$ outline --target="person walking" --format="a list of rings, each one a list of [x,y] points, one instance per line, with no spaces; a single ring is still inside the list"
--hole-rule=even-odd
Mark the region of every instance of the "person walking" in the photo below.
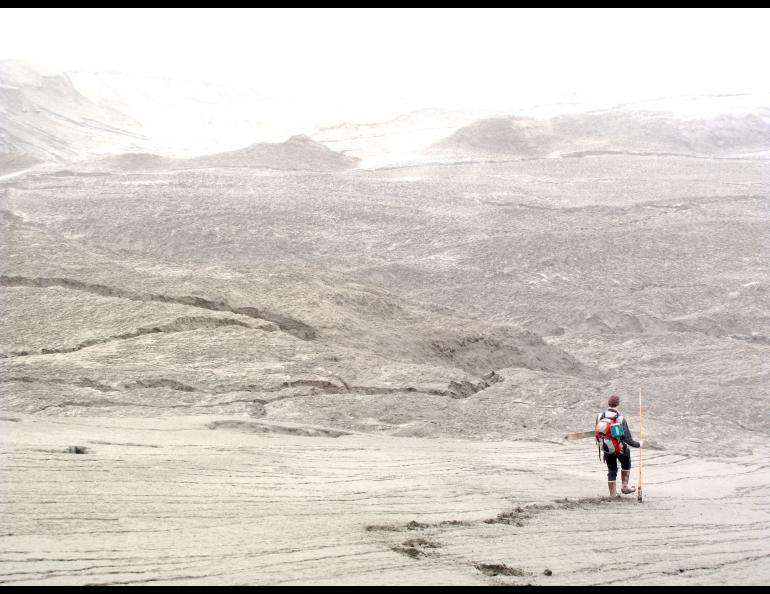
[[[597,416],[595,433],[600,452],[608,468],[608,485],[610,497],[620,496],[617,491],[617,483],[618,462],[620,462],[621,470],[621,493],[628,494],[635,492],[635,487],[629,486],[631,466],[631,456],[629,447],[639,448],[642,444],[633,438],[626,419],[619,411],[620,398],[616,395],[611,395],[608,400],[608,409]]]

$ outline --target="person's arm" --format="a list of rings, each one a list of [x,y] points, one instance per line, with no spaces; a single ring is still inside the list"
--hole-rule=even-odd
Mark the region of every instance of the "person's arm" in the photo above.
[[[627,422],[627,420],[624,416],[623,424],[624,430],[624,440],[628,445],[632,447],[638,448],[640,447],[640,443],[634,439],[631,432]]]

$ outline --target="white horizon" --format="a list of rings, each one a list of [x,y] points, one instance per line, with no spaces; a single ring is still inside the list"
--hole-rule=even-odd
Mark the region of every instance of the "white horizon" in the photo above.
[[[149,135],[177,145],[171,152],[195,153],[194,143],[220,150],[258,141],[275,141],[342,122],[379,122],[425,108],[465,111],[477,115],[522,113],[543,115],[585,109],[609,108],[617,104],[706,95],[770,95],[770,80],[764,62],[770,51],[770,11],[763,9],[666,9],[448,9],[444,10],[366,9],[187,9],[1,9],[0,14],[0,60],[19,60],[44,73],[68,73],[86,97],[115,106],[143,123]],[[704,107],[681,102],[683,111]]]

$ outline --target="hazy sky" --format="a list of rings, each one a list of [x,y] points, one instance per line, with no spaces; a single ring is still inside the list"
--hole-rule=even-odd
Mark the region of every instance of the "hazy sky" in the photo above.
[[[494,10],[320,9],[157,10],[151,9],[0,9],[0,58],[20,59],[49,70],[109,71],[249,87],[264,101],[289,107],[319,121],[385,117],[420,107],[470,108],[509,111],[520,105],[577,100],[611,102],[684,94],[766,92],[770,89],[767,60],[770,55],[770,13],[765,9],[699,10],[629,9],[498,9]]]
[[[0,57],[30,60],[57,69],[106,69],[145,74],[202,77],[223,82],[257,82],[280,90],[327,92],[337,86],[355,93],[366,87],[390,97],[402,94],[465,100],[494,91],[542,94],[546,92],[591,94],[602,93],[738,92],[768,86],[767,59],[770,54],[770,13],[766,10],[561,9],[539,10],[501,9],[497,10],[315,9],[268,10],[43,9],[0,9]]]

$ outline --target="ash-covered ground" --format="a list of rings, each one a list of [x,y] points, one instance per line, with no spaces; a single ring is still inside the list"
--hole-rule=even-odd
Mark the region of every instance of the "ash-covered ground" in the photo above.
[[[596,571],[606,553],[605,523],[625,525],[634,553],[618,561],[624,579],[651,584],[761,584],[770,577],[770,472],[766,463],[770,380],[770,176],[763,156],[709,156],[611,149],[524,157],[499,151],[534,139],[496,129],[511,122],[493,120],[436,145],[452,157],[378,169],[361,169],[358,160],[305,136],[230,152],[184,159],[137,153],[76,161],[39,163],[46,151],[6,158],[0,182],[0,422],[2,583],[256,583],[611,584],[622,578]],[[645,401],[646,500],[609,501],[593,440],[565,442],[565,433],[591,430],[610,393],[616,393],[635,433],[640,389]],[[491,126],[495,143],[476,146]]]

